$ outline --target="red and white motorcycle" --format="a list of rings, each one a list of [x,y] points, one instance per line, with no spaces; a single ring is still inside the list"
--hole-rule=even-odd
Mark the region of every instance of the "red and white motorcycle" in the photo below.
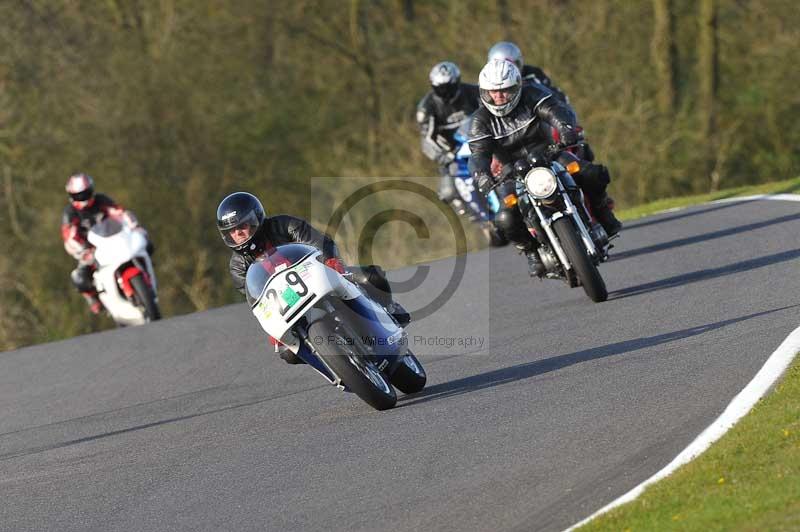
[[[158,303],[156,277],[148,250],[147,232],[137,225],[133,216],[129,212],[122,216],[109,216],[93,226],[88,233],[88,241],[95,247],[94,254],[97,268],[93,275],[93,281],[100,300],[114,321],[120,326],[137,325],[160,319],[161,315]]]

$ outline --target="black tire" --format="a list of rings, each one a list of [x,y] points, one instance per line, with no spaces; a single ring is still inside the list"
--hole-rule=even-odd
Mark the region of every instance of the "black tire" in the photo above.
[[[604,281],[597,268],[589,256],[571,218],[563,217],[553,222],[553,228],[567,257],[571,263],[577,277],[580,281],[587,295],[595,302],[602,302],[607,300],[608,294]]]
[[[411,394],[419,392],[424,388],[427,378],[424,368],[419,361],[410,350],[409,350],[390,378],[392,384],[398,389],[406,394]],[[412,364],[415,368],[411,368]]]
[[[482,223],[482,229],[484,234],[487,239],[490,246],[493,247],[502,247],[508,244],[508,241],[501,229],[497,227],[492,221]]]
[[[161,319],[161,314],[152,289],[145,281],[142,274],[138,274],[130,279],[130,282],[138,302],[144,309],[146,321],[155,321]]]
[[[314,347],[317,353],[330,368],[342,379],[344,385],[372,407],[378,410],[386,410],[395,406],[397,399],[396,394],[388,378],[379,371],[375,365],[364,356],[366,351],[359,337],[344,329],[343,325],[330,319],[324,319],[310,324],[308,331],[309,338],[322,338],[323,342],[314,342]]]

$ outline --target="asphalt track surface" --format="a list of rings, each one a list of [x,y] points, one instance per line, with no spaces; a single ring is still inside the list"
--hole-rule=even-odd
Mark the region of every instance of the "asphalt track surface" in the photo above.
[[[665,465],[718,416],[798,322],[800,296],[800,204],[780,201],[750,201],[700,206],[630,222],[602,271],[611,294],[608,303],[592,304],[582,292],[555,281],[533,282],[527,277],[525,261],[508,248],[471,254],[457,291],[441,309],[409,326],[410,345],[428,370],[429,384],[421,394],[401,398],[396,409],[378,413],[350,394],[337,391],[307,367],[289,366],[267,351],[262,333],[244,305],[236,305],[138,327],[101,333],[0,354],[0,530],[364,530],[562,530],[632,488]],[[397,297],[413,310],[425,306],[452,276],[454,259],[433,263],[422,285]],[[392,280],[409,279],[414,270],[393,271]]]

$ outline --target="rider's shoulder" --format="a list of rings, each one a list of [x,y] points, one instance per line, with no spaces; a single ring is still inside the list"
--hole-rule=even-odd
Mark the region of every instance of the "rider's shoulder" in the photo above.
[[[482,105],[476,109],[472,116],[471,127],[470,129],[474,131],[474,130],[482,128],[487,127],[493,116],[485,106]]]
[[[417,109],[424,109],[426,110],[430,108],[434,105],[433,96],[434,95],[433,91],[428,91],[419,101],[417,105]]]
[[[95,193],[95,203],[100,206],[110,206],[116,204],[112,198],[106,194],[102,193]]]
[[[546,87],[538,83],[533,83],[529,84],[525,84],[522,89],[521,102],[522,100],[523,105],[534,108],[543,102],[553,97],[554,93]]]

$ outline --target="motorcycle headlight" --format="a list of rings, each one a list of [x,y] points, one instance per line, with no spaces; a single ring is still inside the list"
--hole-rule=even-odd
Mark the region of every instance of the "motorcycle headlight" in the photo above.
[[[544,199],[549,197],[556,191],[557,185],[557,180],[555,174],[549,169],[542,167],[536,167],[529,171],[525,178],[526,189],[531,196],[538,199]]]

